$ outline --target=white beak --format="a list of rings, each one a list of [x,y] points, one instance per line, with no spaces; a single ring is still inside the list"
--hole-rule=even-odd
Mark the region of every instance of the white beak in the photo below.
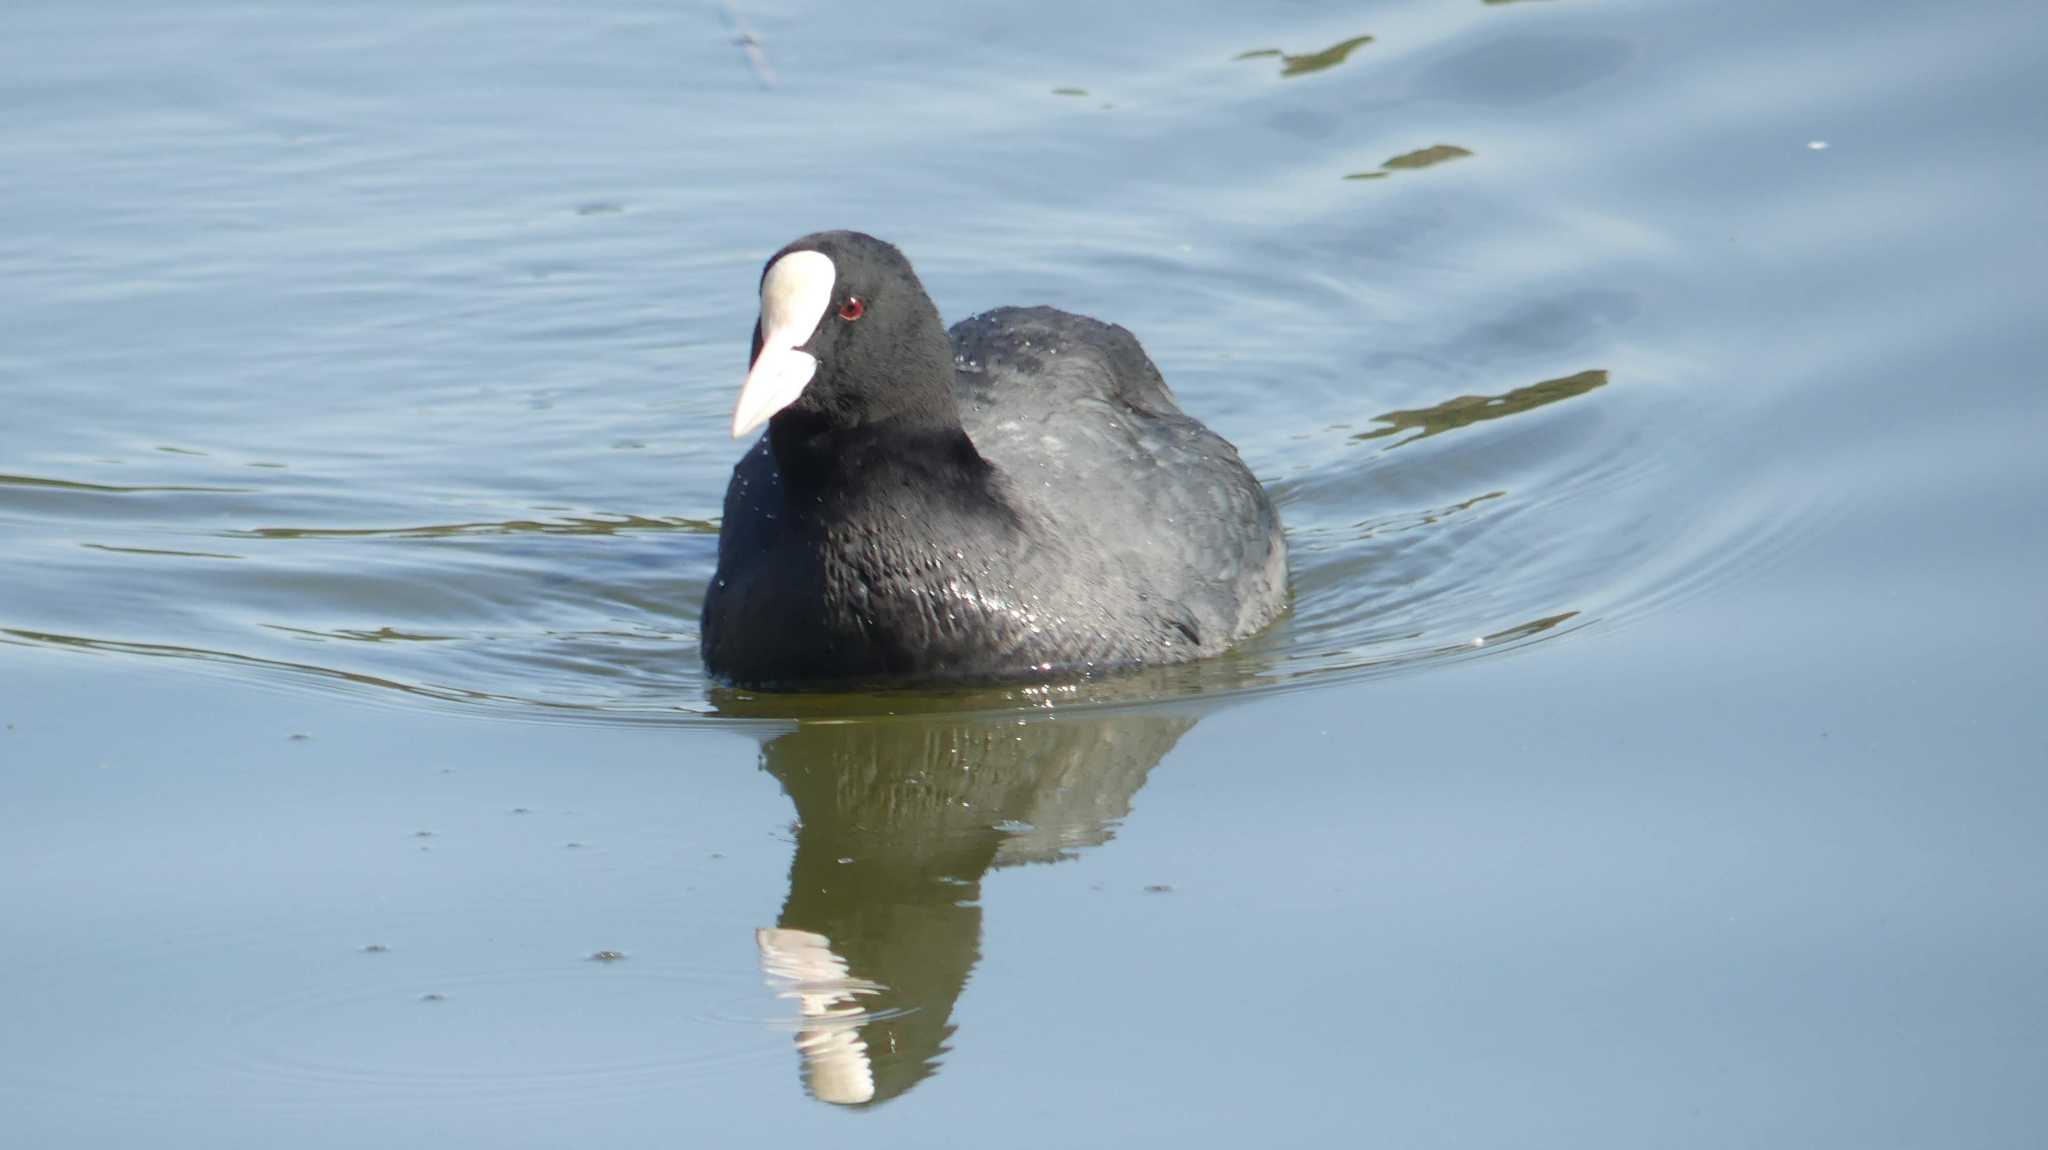
[[[836,267],[828,256],[816,251],[796,251],[783,256],[768,268],[761,285],[761,349],[746,377],[734,413],[732,434],[736,438],[752,432],[799,397],[817,370],[817,358],[798,348],[811,340],[830,305],[836,280]]]

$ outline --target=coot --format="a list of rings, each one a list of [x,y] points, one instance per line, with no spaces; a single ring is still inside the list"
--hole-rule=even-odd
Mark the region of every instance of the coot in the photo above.
[[[725,500],[717,566],[702,616],[702,655],[710,673],[742,686],[792,687],[863,682],[954,682],[1097,671],[1182,661],[1215,654],[1268,625],[1286,605],[1286,546],[1273,504],[1229,443],[1181,411],[1155,367],[1127,329],[1050,308],[1003,308],[959,322],[949,334],[906,258],[894,246],[860,232],[835,231],[803,236],[764,265],[752,360],[733,418],[734,437],[768,427],[735,468]]]

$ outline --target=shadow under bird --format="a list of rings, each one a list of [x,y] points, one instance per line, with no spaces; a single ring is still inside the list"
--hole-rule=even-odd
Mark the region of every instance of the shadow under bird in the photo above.
[[[1286,549],[1277,512],[1232,445],[1181,410],[1155,367],[1126,329],[1051,308],[1001,308],[946,328],[907,260],[894,246],[860,232],[836,231],[810,234],[778,251],[764,267],[752,360],[733,418],[734,437],[768,428],[736,466],[725,498],[717,569],[704,601],[702,653],[709,672],[740,685],[778,687],[858,683],[984,681],[1173,663],[1214,655],[1267,626],[1287,606]]]

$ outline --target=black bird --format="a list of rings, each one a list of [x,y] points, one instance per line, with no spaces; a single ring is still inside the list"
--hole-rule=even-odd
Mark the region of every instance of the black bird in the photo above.
[[[702,653],[709,672],[737,684],[770,687],[990,680],[1172,663],[1215,654],[1265,627],[1286,607],[1286,547],[1274,505],[1229,443],[1180,410],[1155,367],[1127,329],[1050,308],[1003,308],[962,321],[949,334],[906,258],[894,246],[862,233],[835,230],[802,237],[765,264],[751,366],[734,413],[734,437],[769,427],[736,467],[726,495],[716,568],[702,616]]]

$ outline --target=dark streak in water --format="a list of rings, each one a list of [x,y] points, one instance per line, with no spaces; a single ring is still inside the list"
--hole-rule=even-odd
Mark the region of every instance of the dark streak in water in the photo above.
[[[208,559],[241,560],[246,557],[234,554],[116,546],[94,543],[80,543],[84,548],[107,552],[153,556],[203,558]]]
[[[246,494],[256,490],[248,488],[186,485],[151,485],[129,486],[104,485],[28,476],[0,474],[0,486],[14,486],[109,494],[154,493],[195,493]]]
[[[1475,423],[1493,420],[1585,394],[1608,383],[1608,371],[1595,369],[1518,388],[1499,396],[1460,396],[1426,409],[1392,411],[1376,417],[1374,421],[1390,425],[1352,436],[1355,441],[1373,440],[1411,429],[1419,433],[1387,445],[1390,449]]]
[[[339,529],[273,527],[224,532],[225,537],[274,539],[421,538],[439,538],[525,534],[609,536],[631,532],[674,532],[716,535],[719,529],[717,522],[683,518],[654,518],[628,515],[614,518],[572,518],[559,521],[522,520],[447,524],[404,528],[373,528]]]
[[[515,701],[548,708],[579,709],[575,705],[528,700],[513,700],[473,690],[412,683],[314,665],[186,646],[100,639],[13,628],[0,628],[0,642],[12,642],[24,645],[50,646],[102,653],[189,659],[200,662],[275,670],[393,690],[417,696],[448,701]]]
[[[280,624],[261,624],[266,628],[277,631],[321,640],[334,639],[361,642],[440,642],[455,641],[459,636],[406,633],[388,626],[374,630],[344,629],[325,631],[293,627]]]
[[[1507,491],[1495,490],[1437,509],[1424,512],[1419,515],[1407,515],[1391,521],[1366,521],[1355,525],[1361,530],[1356,539],[1367,539],[1381,535],[1435,525],[1450,516],[1471,509],[1481,503],[1506,497]]]
[[[1237,60],[1277,58],[1282,62],[1281,77],[1288,78],[1317,72],[1342,64],[1356,48],[1371,43],[1374,38],[1370,35],[1361,35],[1338,43],[1316,52],[1296,55],[1286,53],[1279,49],[1260,49],[1242,53],[1233,58]]]

